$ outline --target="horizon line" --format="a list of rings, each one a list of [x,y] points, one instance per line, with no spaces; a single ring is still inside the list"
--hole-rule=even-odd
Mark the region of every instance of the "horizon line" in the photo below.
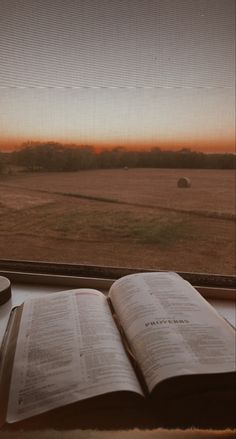
[[[124,150],[124,152],[131,152],[135,153],[146,152],[151,152],[155,150],[159,150],[161,152],[191,152],[207,154],[236,154],[236,150],[229,150],[225,150],[214,149],[210,148],[211,151],[200,148],[194,148],[186,145],[170,147],[162,144],[161,146],[153,144],[154,145],[139,146],[133,147],[126,145],[117,144],[109,145],[98,146],[90,144],[90,142],[76,143],[68,143],[60,142],[55,140],[39,141],[29,141],[24,142],[21,144],[16,145],[2,149],[0,145],[0,153],[11,153],[23,150],[31,146],[33,147],[47,145],[56,145],[60,146],[64,148],[90,148],[97,154],[106,151],[110,152],[116,150]]]

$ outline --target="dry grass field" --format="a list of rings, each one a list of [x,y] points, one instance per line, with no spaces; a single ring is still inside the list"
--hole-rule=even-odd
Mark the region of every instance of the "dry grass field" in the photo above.
[[[0,177],[0,236],[1,258],[57,261],[74,263],[174,270],[231,274],[235,274],[235,171],[215,170],[119,169],[121,170],[97,170],[72,173],[22,173]],[[191,188],[183,189],[177,187],[177,180],[184,175],[191,179]]]

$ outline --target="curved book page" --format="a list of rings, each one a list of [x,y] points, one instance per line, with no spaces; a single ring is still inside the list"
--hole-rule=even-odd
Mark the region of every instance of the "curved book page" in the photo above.
[[[130,275],[115,281],[110,290],[110,298],[127,338],[146,381],[150,393],[157,384],[166,379],[173,377],[200,374],[211,374],[235,371],[235,332],[214,309],[190,284],[175,273],[161,272]]]
[[[97,290],[80,289],[61,293],[54,293],[49,296],[25,302],[18,336],[10,388],[7,418],[7,422],[15,422],[50,410],[71,403],[107,393],[121,391],[131,391],[142,395],[142,391],[130,362],[124,349],[119,332],[113,320],[111,312],[105,296]]]

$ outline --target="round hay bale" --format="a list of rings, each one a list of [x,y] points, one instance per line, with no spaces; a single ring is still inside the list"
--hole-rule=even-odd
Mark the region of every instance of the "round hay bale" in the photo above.
[[[178,181],[177,185],[178,185],[179,188],[187,188],[191,187],[191,180],[189,178],[185,177],[181,177]]]

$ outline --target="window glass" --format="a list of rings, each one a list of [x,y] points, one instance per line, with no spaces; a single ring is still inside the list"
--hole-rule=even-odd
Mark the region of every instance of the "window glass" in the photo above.
[[[0,33],[0,236],[1,258],[59,262],[230,274],[235,274],[235,152],[234,36],[234,0],[66,0],[45,1],[41,0],[1,0]]]

